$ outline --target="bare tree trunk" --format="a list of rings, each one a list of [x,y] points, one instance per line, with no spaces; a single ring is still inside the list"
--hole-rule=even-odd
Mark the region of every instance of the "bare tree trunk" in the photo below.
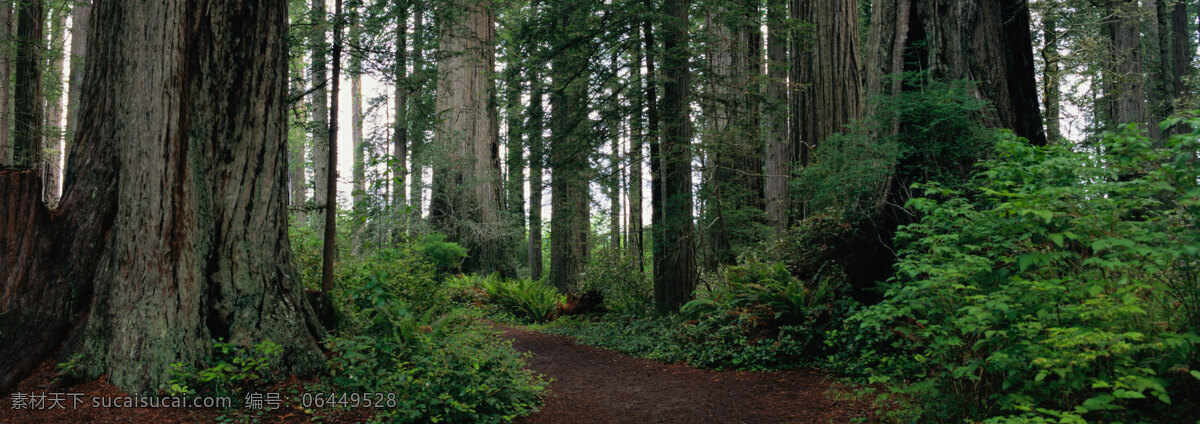
[[[5,391],[59,346],[64,357],[78,352],[84,360],[80,368],[91,377],[107,374],[109,381],[129,392],[153,392],[167,383],[172,363],[199,364],[209,353],[211,340],[218,337],[243,345],[271,340],[285,347],[280,369],[305,375],[321,368],[324,359],[316,342],[324,334],[307,303],[292,262],[286,230],[285,45],[286,3],[282,1],[128,1],[96,3],[90,60],[86,66],[75,155],[77,167],[69,174],[62,202],[52,215],[38,200],[36,174],[0,171],[0,268],[10,271],[0,275],[0,391]],[[253,22],[258,31],[244,31],[245,22]],[[25,231],[9,231],[16,224]]]
[[[666,0],[663,27],[664,40],[663,63],[664,84],[663,113],[665,118],[661,150],[664,198],[662,206],[663,246],[655,251],[665,254],[657,263],[661,265],[661,280],[655,281],[654,302],[659,310],[676,310],[691,297],[696,283],[695,249],[691,173],[691,122],[688,110],[690,81],[688,41],[688,16],[689,0]]]
[[[313,24],[313,33],[310,40],[312,78],[313,90],[311,99],[312,123],[312,142],[311,146],[313,175],[313,195],[312,222],[316,231],[322,231],[325,221],[326,204],[328,184],[326,177],[332,162],[329,158],[330,153],[329,140],[329,113],[328,104],[329,100],[328,87],[330,83],[327,72],[329,45],[327,44],[328,22],[326,11],[326,0],[311,0],[311,17]],[[337,190],[335,185],[331,190]]]
[[[621,148],[619,122],[618,127],[610,137],[610,144],[609,167],[611,174],[609,183],[609,198],[610,202],[609,215],[609,229],[610,233],[609,248],[611,252],[615,254],[620,252],[621,228],[621,185],[620,152]]]
[[[530,69],[530,103],[528,111],[529,118],[528,141],[530,151],[528,160],[530,169],[530,181],[528,262],[532,280],[539,280],[543,277],[542,232],[543,224],[542,219],[543,169],[545,157],[544,121],[543,98],[544,94],[542,76],[534,69]],[[533,12],[537,13],[535,4]]]
[[[786,85],[787,81],[787,45],[786,0],[767,0],[767,13],[768,41],[767,49],[768,67],[768,79],[766,89],[766,109],[764,118],[768,124],[765,141],[765,181],[764,185],[765,209],[768,223],[778,234],[786,230],[789,224],[788,210],[791,202],[788,184],[793,156],[788,136],[788,122]]]
[[[63,135],[62,124],[65,100],[63,86],[63,65],[65,52],[66,24],[68,9],[63,5],[50,9],[50,19],[48,25],[48,35],[45,41],[45,50],[44,96],[45,101],[44,144],[46,156],[43,163],[44,185],[44,197],[48,205],[57,205],[61,192],[61,180],[63,168],[60,164],[64,156],[61,140]]]
[[[1061,93],[1060,85],[1061,81],[1059,42],[1059,38],[1057,26],[1057,17],[1052,16],[1046,17],[1043,24],[1045,45],[1042,51],[1044,65],[1043,80],[1043,96],[1048,142],[1058,143],[1062,138],[1060,123],[1061,115],[1060,111]]]
[[[652,279],[655,288],[664,287],[665,269],[666,264],[664,248],[665,242],[663,219],[663,210],[664,200],[661,145],[657,87],[659,82],[655,67],[655,60],[657,52],[653,29],[654,15],[653,0],[642,0],[646,15],[642,22],[643,42],[645,46],[645,64],[647,69],[645,86],[647,107],[647,131],[646,138],[649,142],[649,155],[651,182],[651,217]]]
[[[416,236],[422,217],[422,210],[424,202],[424,179],[426,140],[426,125],[430,117],[427,105],[433,101],[424,95],[429,87],[429,68],[425,58],[427,45],[425,34],[432,30],[424,23],[425,11],[417,8],[420,5],[414,5],[413,54],[413,83],[417,93],[423,93],[409,103],[407,123],[412,127],[409,153],[411,166],[408,201],[412,211],[412,224],[409,235]]]
[[[454,241],[468,248],[469,254],[464,266],[466,270],[484,273],[498,271],[510,276],[513,270],[504,249],[513,229],[502,216],[502,185],[498,152],[499,145],[496,104],[491,100],[494,93],[493,83],[495,22],[490,2],[479,0],[455,0],[445,6],[454,9],[455,21],[442,21],[438,65],[437,108],[444,116],[437,126],[438,159],[434,163],[434,190],[431,205],[431,221]]]
[[[1170,114],[1175,112],[1173,101],[1187,95],[1189,92],[1184,79],[1194,73],[1193,62],[1195,53],[1191,43],[1189,27],[1189,21],[1187,13],[1188,9],[1185,1],[1177,1],[1172,8],[1170,19],[1170,51],[1172,104],[1168,105]],[[1178,125],[1170,131],[1174,134],[1183,133],[1190,130],[1184,125]]]
[[[36,170],[40,175],[41,169],[41,155],[43,147],[43,114],[41,49],[44,42],[43,27],[45,17],[43,0],[28,0],[17,3],[16,12],[18,16],[16,36],[17,47],[15,65],[14,102],[13,163],[16,167]]]
[[[798,90],[795,94],[797,110],[793,111],[796,128],[791,148],[798,153],[800,165],[806,166],[814,162],[813,151],[826,138],[835,133],[843,131],[846,125],[859,118],[863,107],[859,57],[858,1],[852,0],[823,1],[802,0],[792,3],[797,7],[798,20],[812,24],[811,31],[799,31],[792,40],[796,48],[793,63],[797,77],[794,83]]]
[[[331,295],[334,275],[334,265],[337,255],[336,237],[337,193],[336,185],[337,177],[337,145],[339,89],[342,47],[342,0],[336,0],[335,5],[333,44],[332,49],[332,97],[329,110],[327,147],[328,151],[328,166],[324,175],[327,190],[323,199],[325,205],[324,212],[321,297],[323,305],[319,310],[323,323],[330,326],[334,320]]]
[[[407,67],[407,32],[408,10],[406,6],[402,5],[400,14],[397,18],[397,28],[396,32],[397,42],[394,59],[395,63],[393,72],[396,83],[394,91],[395,105],[393,124],[392,157],[395,162],[393,167],[394,179],[398,188],[393,192],[392,203],[398,206],[406,204],[404,188],[409,169],[406,163],[409,154],[408,137],[408,127],[410,123],[406,116],[409,111],[408,93],[411,89]],[[419,186],[419,172],[414,174],[414,185]],[[416,24],[420,24],[420,11],[417,11],[418,18]],[[414,27],[414,34],[422,28]],[[417,217],[421,216],[418,209]],[[414,47],[418,47],[414,41]]]
[[[643,108],[645,93],[643,89],[643,77],[641,71],[643,59],[643,52],[641,46],[641,32],[635,35],[633,61],[631,68],[631,72],[633,80],[631,88],[633,112],[630,118],[631,135],[629,148],[630,154],[629,158],[630,164],[628,182],[629,223],[627,227],[628,237],[627,244],[630,254],[636,262],[639,273],[644,271],[643,220],[642,216],[643,200],[642,186],[643,147],[645,136],[643,128]]]
[[[1104,86],[1109,115],[1112,124],[1135,123],[1144,128],[1147,123],[1145,107],[1145,83],[1142,73],[1142,63],[1141,28],[1138,10],[1138,2],[1134,0],[1118,0],[1110,3],[1107,10],[1108,20],[1105,24],[1105,29],[1112,43],[1112,50],[1105,65]]]
[[[574,289],[589,259],[590,211],[590,198],[589,185],[592,175],[588,158],[592,151],[587,135],[588,89],[589,77],[587,65],[588,43],[579,42],[562,47],[551,63],[552,86],[550,91],[551,113],[551,133],[549,164],[551,171],[551,236],[550,283],[565,293]],[[585,19],[587,11],[567,6],[555,6],[563,9],[550,11],[551,15],[557,17],[555,31],[561,34],[572,34]]]
[[[71,51],[69,63],[69,80],[67,98],[67,116],[64,140],[64,154],[68,154],[65,161],[64,176],[72,167],[72,159],[68,153],[71,151],[79,124],[79,111],[82,100],[81,96],[83,76],[85,65],[87,45],[87,39],[90,35],[89,21],[91,10],[91,0],[85,0],[74,3],[72,10],[71,41]],[[0,145],[5,144],[0,140]]]
[[[351,145],[353,150],[352,179],[352,208],[357,211],[362,209],[365,205],[366,184],[365,165],[365,146],[363,138],[363,98],[361,74],[353,72],[350,76],[351,82],[351,122],[352,126],[351,137]]]
[[[11,165],[13,156],[13,151],[9,129],[9,125],[11,117],[11,76],[12,69],[10,60],[13,56],[11,48],[7,43],[0,43],[0,166]],[[0,0],[0,39],[9,40],[13,39],[14,32],[13,17],[13,0]]]
[[[506,174],[505,190],[506,196],[506,209],[519,230],[514,233],[514,247],[521,243],[520,236],[524,229],[524,170],[525,166],[523,156],[524,144],[522,140],[521,115],[521,93],[519,64],[514,55],[513,59],[506,67],[504,76],[505,82],[506,150],[506,158],[505,162]]]

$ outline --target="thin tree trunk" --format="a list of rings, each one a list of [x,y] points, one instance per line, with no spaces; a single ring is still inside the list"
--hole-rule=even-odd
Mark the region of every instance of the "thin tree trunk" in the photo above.
[[[333,308],[331,296],[334,273],[334,264],[337,256],[336,237],[336,226],[337,204],[336,197],[337,165],[337,144],[339,89],[342,47],[342,0],[336,0],[333,29],[334,33],[332,51],[332,97],[329,110],[327,147],[328,151],[328,166],[324,175],[327,190],[323,199],[325,205],[324,214],[323,252],[321,294],[323,306],[320,311],[323,323],[329,324],[333,322]]]
[[[767,49],[768,65],[768,79],[766,89],[766,108],[764,118],[768,124],[765,141],[765,181],[764,186],[765,208],[768,224],[779,234],[786,230],[789,224],[788,211],[791,203],[788,185],[793,155],[788,139],[788,123],[786,86],[787,80],[787,55],[786,4],[785,0],[767,0],[767,13],[768,41]]]
[[[63,65],[65,52],[66,20],[69,10],[63,5],[51,8],[45,51],[46,64],[44,78],[45,117],[44,130],[44,144],[47,156],[44,160],[43,167],[45,200],[50,205],[57,204],[61,191],[61,179],[63,168],[60,164],[64,156],[61,140],[63,135],[62,124],[65,100],[63,86]]]
[[[641,33],[637,32],[633,41],[634,58],[631,68],[633,82],[630,88],[631,92],[632,114],[630,118],[631,134],[629,152],[630,164],[628,182],[629,223],[627,227],[628,237],[627,244],[630,254],[634,258],[639,273],[644,272],[643,220],[642,215],[643,202],[642,195],[643,145],[645,137],[643,126],[643,100],[645,96],[642,73],[643,53],[641,42]]]
[[[1185,1],[1177,1],[1172,8],[1170,19],[1170,52],[1172,100],[1182,98],[1190,93],[1184,79],[1193,74],[1194,50],[1191,43],[1187,11],[1188,9]],[[1174,134],[1183,133],[1190,131],[1185,125],[1178,125],[1170,131]],[[1173,101],[1168,105],[1170,113],[1176,112]]]
[[[517,230],[514,234],[514,246],[518,246],[522,240],[520,236],[524,231],[524,173],[525,165],[523,157],[524,144],[522,140],[521,115],[522,110],[521,99],[520,73],[518,60],[514,57],[507,65],[505,72],[506,157],[505,166],[507,175],[505,186],[507,211],[517,226]]]
[[[75,141],[75,137],[79,124],[79,111],[82,99],[81,93],[87,46],[87,39],[90,35],[89,16],[92,8],[90,0],[75,2],[72,9],[71,44],[71,51],[69,65],[69,81],[67,97],[67,118],[65,127],[64,146],[64,154],[68,154],[64,163],[64,174],[71,169],[73,160],[69,154]],[[0,145],[5,144],[0,139]]]
[[[609,248],[612,253],[616,254],[620,252],[621,228],[621,177],[622,173],[620,167],[620,131],[618,127],[613,133],[610,138],[610,149],[609,166],[611,174],[610,180],[609,195],[610,204],[609,213],[609,229],[610,233]]]
[[[1170,101],[1171,88],[1169,76],[1171,71],[1168,60],[1169,50],[1166,23],[1166,9],[1161,0],[1145,0],[1142,13],[1145,18],[1145,36],[1147,43],[1144,49],[1146,64],[1149,68],[1147,72],[1146,86],[1148,128],[1151,138],[1157,144],[1161,144],[1164,139],[1164,135],[1157,124],[1163,120],[1168,112],[1166,106]]]
[[[529,223],[528,264],[530,268],[531,278],[536,281],[543,277],[542,232],[543,224],[542,220],[543,168],[545,153],[543,96],[544,94],[542,77],[536,70],[531,68],[529,72],[530,88],[530,103],[528,111],[529,126],[528,131],[530,179]],[[532,7],[537,14],[537,8],[536,4]]]
[[[41,171],[41,156],[43,145],[43,112],[41,47],[44,43],[43,26],[45,17],[43,0],[27,0],[18,3],[15,10],[18,16],[16,35],[17,47],[15,65],[14,101],[13,162],[16,167],[36,170],[39,175]]]
[[[329,46],[326,39],[329,31],[325,0],[311,0],[311,17],[313,24],[313,33],[310,40],[312,78],[313,90],[311,99],[312,123],[312,143],[309,149],[312,153],[313,183],[313,195],[312,222],[316,230],[321,232],[326,221],[324,213],[327,207],[326,202],[329,184],[326,177],[332,162],[329,158],[331,150],[329,146],[329,113],[328,104],[329,100],[328,89],[330,82],[327,72]]]
[[[366,182],[365,146],[363,138],[363,93],[361,73],[351,73],[351,122],[352,126],[351,137],[351,145],[353,150],[352,173],[352,208],[357,211],[361,211],[365,206]]]
[[[1061,92],[1060,87],[1061,75],[1060,66],[1059,39],[1056,16],[1046,17],[1043,24],[1045,45],[1042,51],[1044,65],[1043,80],[1043,95],[1048,141],[1054,143],[1059,142],[1062,138],[1060,123],[1060,112]]]
[[[428,66],[425,58],[427,43],[425,36],[431,29],[425,25],[425,11],[417,8],[421,5],[414,5],[413,54],[413,81],[415,92],[420,93],[409,105],[407,122],[411,127],[411,142],[410,151],[411,175],[409,183],[409,205],[412,211],[412,224],[410,228],[410,236],[415,236],[421,226],[424,195],[424,154],[426,143],[426,125],[429,119],[426,106],[434,101],[425,94],[429,92]]]
[[[397,20],[395,60],[393,74],[396,84],[394,91],[395,101],[393,124],[392,157],[394,161],[393,178],[398,188],[393,192],[392,203],[397,206],[406,204],[404,188],[409,169],[406,163],[409,154],[408,137],[408,127],[410,123],[406,116],[409,112],[408,92],[411,88],[407,68],[407,32],[408,10],[406,5],[400,5],[401,10]],[[414,173],[413,184],[419,186],[419,173]],[[417,25],[420,25],[420,11],[417,11]],[[422,29],[414,25],[414,35]],[[415,41],[414,47],[419,48]],[[421,216],[418,209],[417,217]]]
[[[644,11],[647,15],[643,17],[642,25],[643,41],[645,48],[646,80],[645,85],[647,108],[647,129],[646,138],[649,142],[649,156],[651,181],[651,222],[652,278],[654,287],[663,287],[665,263],[664,257],[663,192],[661,141],[659,134],[659,116],[657,87],[659,82],[655,67],[655,60],[657,52],[653,29],[654,9],[652,0],[643,0]]]
[[[696,283],[695,250],[691,172],[691,122],[688,110],[690,81],[688,41],[688,16],[689,0],[665,0],[663,68],[664,84],[663,113],[665,118],[661,150],[664,193],[662,207],[663,247],[656,250],[664,255],[658,262],[661,266],[662,279],[654,283],[654,300],[657,308],[664,311],[676,310],[691,297]]]
[[[324,334],[305,298],[292,261],[286,229],[285,45],[286,3],[282,1],[141,1],[97,2],[92,28],[96,30],[83,86],[78,135],[73,154],[78,157],[59,208],[52,214],[37,200],[37,176],[28,172],[0,172],[0,269],[0,367],[0,391],[9,391],[15,382],[54,351],[83,358],[80,369],[90,377],[107,375],[108,381],[129,392],[154,392],[167,384],[172,362],[199,366],[216,337],[244,345],[270,340],[283,346],[284,356],[271,364],[287,372],[310,374],[324,365],[317,341]],[[259,30],[244,31],[248,21]]]

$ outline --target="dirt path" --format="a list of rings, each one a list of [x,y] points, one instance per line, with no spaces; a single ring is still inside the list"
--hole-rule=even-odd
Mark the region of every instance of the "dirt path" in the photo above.
[[[526,361],[530,368],[554,379],[542,411],[519,422],[528,423],[842,423],[857,415],[850,404],[831,401],[823,394],[830,383],[814,371],[798,371],[763,373],[703,370],[687,366],[663,364],[577,344],[569,338],[528,331],[512,327],[497,325],[504,337],[512,340],[516,350],[532,354]]]

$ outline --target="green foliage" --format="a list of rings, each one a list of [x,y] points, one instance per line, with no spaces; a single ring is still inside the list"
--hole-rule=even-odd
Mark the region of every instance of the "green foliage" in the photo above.
[[[446,241],[445,235],[438,233],[435,233],[424,236],[417,244],[417,249],[428,261],[432,263],[439,272],[445,273],[454,271],[459,269],[463,261],[468,255],[467,249],[455,243]]]
[[[397,316],[410,313],[445,313],[449,300],[448,293],[442,289],[434,276],[433,267],[419,255],[405,248],[397,249],[382,249],[364,258],[353,258],[342,262],[337,269],[338,278],[335,282],[335,299],[342,314],[341,326],[349,331],[366,331],[371,328],[379,328]]]
[[[64,377],[71,380],[78,380],[84,378],[86,374],[82,366],[84,357],[81,353],[74,353],[66,361],[55,365],[56,375],[52,381],[57,384]]]
[[[534,281],[530,279],[505,280],[497,274],[493,274],[485,278],[478,279],[478,287],[489,296],[490,301],[519,318],[532,322],[543,322],[553,318],[555,313],[565,300],[564,296],[555,288],[542,281]]]
[[[615,252],[609,249],[595,250],[592,260],[584,270],[578,290],[582,293],[594,289],[602,293],[606,308],[611,312],[617,314],[644,314],[651,310],[652,288],[648,273],[639,271],[635,259],[621,252]]]
[[[1197,133],[1172,137],[1161,150],[1152,149],[1150,141],[1132,126],[1103,136],[1103,157],[1058,146],[1034,148],[1008,134],[999,139],[995,159],[984,162],[970,189],[957,190],[933,183],[920,187],[927,195],[908,204],[922,215],[921,222],[903,227],[897,241],[902,247],[896,276],[888,283],[886,301],[857,313],[836,339],[856,342],[841,348],[858,350],[859,358],[880,366],[879,373],[931,379],[928,397],[931,413],[940,420],[992,417],[991,422],[1177,422],[1200,413],[1196,396],[1200,383],[1187,371],[1197,368],[1198,269],[1200,265],[1200,189],[1196,184],[1200,169],[1191,157],[1199,146]],[[903,364],[921,363],[919,373]],[[888,362],[865,355],[891,356]]]
[[[266,382],[272,361],[276,361],[282,353],[283,347],[268,340],[248,348],[218,339],[213,341],[211,353],[204,361],[206,367],[197,371],[192,365],[181,363],[173,363],[169,387],[165,390],[172,395],[190,395],[198,393],[193,387],[199,387],[209,390],[216,396],[227,396],[231,394],[240,393],[258,386]]]
[[[302,282],[310,289],[315,289],[320,287],[323,254],[322,249],[323,243],[322,236],[309,226],[289,226],[289,240],[292,248],[293,260]]]

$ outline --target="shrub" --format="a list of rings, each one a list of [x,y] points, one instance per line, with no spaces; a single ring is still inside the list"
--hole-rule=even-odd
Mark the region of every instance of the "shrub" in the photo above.
[[[434,233],[425,236],[418,242],[417,249],[435,268],[438,272],[445,273],[451,272],[459,269],[463,260],[468,256],[468,252],[466,248],[461,246],[456,243],[445,241],[445,235],[438,233]]]
[[[1199,134],[1173,136],[1160,151],[1132,126],[1103,137],[1100,157],[1091,151],[1073,152],[1065,146],[1032,147],[1008,134],[999,139],[996,159],[984,162],[972,189],[961,191],[933,184],[922,187],[927,196],[909,202],[922,216],[920,222],[902,228],[897,241],[902,248],[896,276],[889,282],[885,302],[861,311],[850,320],[859,334],[883,332],[896,362],[910,361],[924,364],[923,376],[934,381],[931,408],[941,421],[991,417],[993,422],[1177,422],[1200,415],[1197,350],[1195,271],[1200,263],[1200,190],[1196,183],[1200,169],[1193,160]]]
[[[227,396],[234,393],[240,393],[264,383],[271,366],[271,362],[277,360],[282,353],[282,347],[268,340],[249,348],[244,347],[218,339],[213,341],[211,354],[204,361],[206,367],[197,371],[191,364],[172,363],[172,374],[166,390],[171,395],[196,394],[194,387],[209,390],[216,396]]]
[[[563,303],[565,298],[558,290],[542,281],[534,281],[530,279],[504,280],[497,274],[493,274],[479,282],[481,288],[493,302],[519,318],[534,322],[543,322],[553,318],[554,314]]]
[[[586,268],[581,278],[582,282],[578,290],[584,292],[596,290],[602,293],[605,305],[611,312],[619,314],[643,314],[651,310],[652,286],[648,279],[649,273],[639,272],[634,258],[608,249],[603,249],[595,252],[592,260]]]

